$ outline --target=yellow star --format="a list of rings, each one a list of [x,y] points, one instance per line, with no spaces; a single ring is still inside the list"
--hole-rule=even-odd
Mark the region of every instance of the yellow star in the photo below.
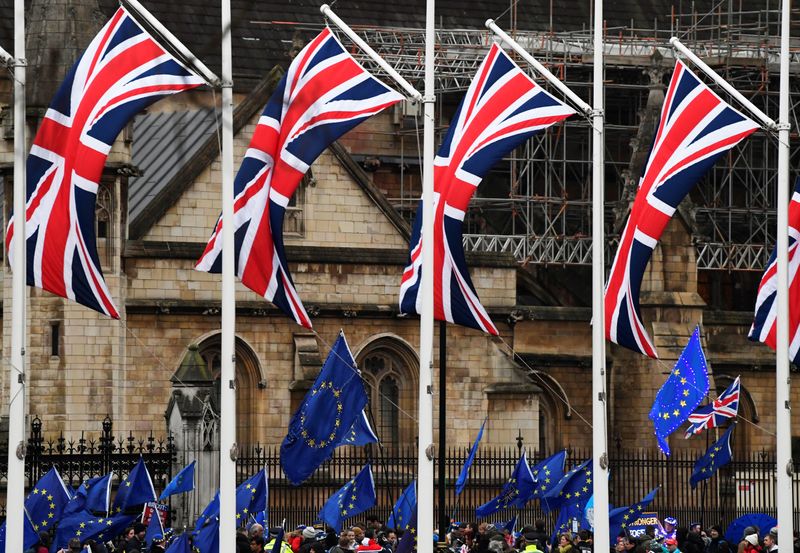
[[[126,482],[126,487],[130,487],[131,486],[131,482]]]
[[[682,400],[680,402],[680,406],[682,407],[686,407],[686,401]]]
[[[682,391],[683,395],[683,396],[687,397],[689,395],[689,391],[690,390],[686,389]]]
[[[680,380],[681,384],[685,385],[687,383],[687,379],[685,378],[681,378]]]
[[[663,417],[665,420],[670,418],[668,411],[667,413],[666,411],[663,415]]]
[[[680,375],[680,370],[679,368],[675,368],[674,370],[674,374],[677,376]]]
[[[673,411],[673,415],[676,417],[678,417],[680,415],[680,411],[676,409],[676,410]]]

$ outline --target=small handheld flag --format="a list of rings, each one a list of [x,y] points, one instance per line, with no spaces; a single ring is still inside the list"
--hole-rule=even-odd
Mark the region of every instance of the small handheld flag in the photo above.
[[[527,461],[526,452],[523,452],[510,478],[506,483],[498,496],[486,503],[480,506],[476,510],[476,517],[481,518],[489,516],[510,506],[514,506],[522,509],[532,496],[535,485],[535,481]]]
[[[142,457],[141,456],[138,462],[127,476],[122,481],[120,484],[112,506],[112,511],[115,513],[123,512],[129,508],[138,506],[148,502],[156,500],[156,495],[149,472]]]
[[[542,509],[547,513],[555,509],[570,510],[571,516],[582,516],[583,511],[592,494],[592,460],[591,458],[574,467],[561,478],[555,486],[540,496]]]
[[[732,457],[732,453],[730,441],[731,436],[736,424],[733,422],[720,439],[710,446],[706,453],[697,460],[694,466],[690,481],[691,488],[695,488],[699,482],[710,478],[718,469],[731,461]]]
[[[417,509],[416,480],[412,480],[399,497],[394,507],[387,523],[387,527],[399,530],[404,530],[408,528],[413,514]]]
[[[548,500],[544,498],[550,490],[556,486],[564,475],[564,469],[567,453],[566,449],[559,452],[541,461],[532,467],[531,471],[536,480],[536,485],[533,495],[533,499],[539,498],[543,502]]]
[[[629,507],[623,507],[609,511],[609,535],[611,539],[611,544],[614,544],[618,535],[622,532],[627,530],[629,526],[635,523],[642,514],[647,506],[654,500],[659,489],[657,486],[647,494],[643,499]]]
[[[153,510],[146,530],[145,541],[149,550],[154,540],[164,540],[164,531],[159,512],[157,508]]]
[[[56,468],[52,467],[36,484],[26,499],[24,508],[31,520],[36,531],[51,530],[61,518],[64,508],[71,499],[71,495]]]
[[[170,482],[159,497],[159,501],[162,501],[171,495],[187,492],[194,489],[194,477],[196,461],[193,461],[181,470]]]
[[[462,492],[467,482],[469,470],[475,458],[479,444],[483,434],[487,418],[485,418],[480,428],[475,441],[470,449],[468,456],[460,472],[455,485],[455,492],[457,496]]]
[[[688,419],[690,415],[705,397],[709,388],[706,359],[700,342],[699,327],[696,327],[691,337],[667,379],[659,391],[648,417],[653,421],[658,445],[662,452],[669,456],[670,450],[667,437]]]
[[[734,418],[738,415],[738,410],[740,394],[740,377],[737,376],[734,382],[730,384],[722,394],[710,404],[700,407],[693,413],[689,417],[690,426],[686,429],[685,438],[689,439],[693,434],[699,434],[702,430],[719,427],[725,421]]]
[[[341,530],[342,523],[345,519],[362,513],[375,505],[377,499],[375,490],[373,477],[370,464],[366,464],[356,477],[352,479],[331,496],[322,508],[318,515],[320,519],[335,529],[337,533]]]

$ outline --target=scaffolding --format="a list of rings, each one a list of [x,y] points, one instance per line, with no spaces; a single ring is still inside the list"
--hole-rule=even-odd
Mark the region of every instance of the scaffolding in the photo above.
[[[708,14],[669,14],[670,28],[636,28],[632,25],[605,29],[606,77],[606,189],[607,259],[611,259],[636,189],[636,176],[641,169],[630,162],[635,150],[650,147],[637,134],[651,88],[663,87],[675,62],[668,38],[677,36],[766,113],[776,114],[779,44],[779,10],[769,8],[769,0],[763,0],[761,10],[748,1],[748,10],[735,9],[732,1]],[[576,116],[530,141],[515,152],[481,184],[465,218],[464,244],[467,251],[511,253],[522,264],[591,265],[590,124]],[[691,226],[699,269],[761,271],[774,245],[777,151],[774,137],[761,130],[719,161],[686,200],[681,209]],[[559,33],[511,29],[514,38],[587,101],[591,90],[592,35],[588,30]],[[437,92],[444,95],[466,90],[492,39],[488,31],[473,29],[437,30],[436,68]],[[422,28],[353,27],[411,83],[421,83],[424,70],[424,36]],[[405,186],[391,201],[405,216],[412,217],[419,195],[414,186]],[[792,127],[797,130],[800,107],[800,83],[792,80]],[[800,41],[792,42],[792,71],[800,74]],[[416,164],[416,150],[400,161],[402,167]],[[373,68],[371,62],[363,56],[359,61]],[[397,131],[409,135],[416,129]]]

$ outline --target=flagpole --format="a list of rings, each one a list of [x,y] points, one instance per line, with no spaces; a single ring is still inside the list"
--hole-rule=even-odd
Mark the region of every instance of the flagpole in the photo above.
[[[594,35],[592,121],[592,238],[592,416],[593,476],[592,485],[594,497],[594,544],[609,544],[609,501],[608,480],[606,385],[605,360],[605,335],[603,295],[604,289],[604,250],[605,246],[604,223],[604,96],[603,81],[604,71],[603,27],[603,0],[594,0]]]
[[[426,7],[424,96],[423,159],[423,192],[422,259],[419,362],[418,468],[417,553],[432,553],[434,514],[433,510],[432,401],[432,378],[431,373],[433,333],[433,216],[434,212],[433,201],[434,108],[435,99],[434,80],[434,61],[435,31],[434,26],[435,0],[426,0]]]
[[[221,167],[223,234],[221,335],[220,422],[220,498],[219,553],[227,553],[235,550],[235,532],[236,444],[236,433],[235,420],[236,408],[235,383],[235,300],[233,210],[233,105],[231,23],[230,0],[222,0],[221,13],[222,37],[221,45],[222,67],[222,107],[222,130]]]
[[[792,485],[793,463],[791,457],[791,427],[789,353],[789,302],[788,279],[788,225],[790,136],[789,109],[789,52],[791,0],[783,0],[782,5],[779,94],[778,143],[777,215],[776,245],[777,259],[777,278],[776,367],[776,501],[778,525],[778,546],[788,550],[793,542],[793,516]]]
[[[14,220],[12,283],[11,364],[9,375],[9,424],[7,490],[6,494],[7,514],[6,551],[14,552],[23,551],[24,517],[26,398],[25,389],[26,368],[25,347],[27,330],[26,313],[26,251],[25,247],[26,189],[25,154],[26,99],[25,12],[24,0],[15,0],[14,5],[14,168],[13,194]]]

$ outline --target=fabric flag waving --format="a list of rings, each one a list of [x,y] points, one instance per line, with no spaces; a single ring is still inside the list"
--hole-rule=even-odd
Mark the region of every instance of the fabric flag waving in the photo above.
[[[704,455],[697,460],[694,466],[692,474],[690,478],[690,485],[694,489],[698,483],[711,477],[718,469],[731,461],[732,455],[730,440],[732,432],[736,425],[732,423],[720,439],[710,446]]]
[[[171,495],[183,493],[190,491],[194,489],[194,477],[196,461],[193,461],[181,470],[170,482],[159,497],[159,501],[162,501]]]
[[[416,512],[417,507],[416,480],[412,480],[411,482],[401,494],[392,510],[391,514],[387,523],[387,527],[399,530],[406,530],[411,522],[412,515]]]
[[[141,515],[134,514],[118,514],[108,518],[96,516],[86,511],[82,511],[63,518],[59,523],[52,546],[51,551],[57,551],[62,548],[67,548],[70,539],[75,538],[79,539],[82,543],[90,539],[105,541],[113,539],[119,535]]]
[[[543,502],[548,500],[544,498],[550,490],[556,486],[564,475],[564,470],[567,451],[563,450],[541,461],[530,470],[536,479],[536,486],[534,490],[533,499],[540,498]]]
[[[140,456],[140,459],[129,474],[120,484],[112,506],[112,512],[117,513],[123,512],[129,508],[138,506],[156,500],[156,495],[149,472],[144,461]]]
[[[217,491],[213,499],[208,504],[198,518],[196,522],[195,531],[198,531],[215,518],[216,518],[220,510],[219,495],[219,491]]]
[[[738,415],[738,410],[740,394],[740,377],[738,376],[726,389],[719,397],[710,404],[700,407],[693,413],[689,417],[690,426],[686,430],[685,437],[688,438],[694,434],[699,434],[702,430],[719,427],[726,420],[734,418]]]
[[[181,535],[174,539],[164,553],[191,553],[191,548],[189,538],[190,533],[188,531],[184,531]]]
[[[523,452],[510,478],[503,487],[502,491],[498,496],[486,503],[480,506],[476,510],[476,517],[481,518],[489,516],[510,506],[520,508],[524,507],[533,494],[535,485],[535,481],[527,461],[526,453]]]
[[[95,227],[95,200],[106,158],[118,134],[135,114],[165,96],[203,85],[203,80],[191,73],[146,33],[124,8],[119,8],[71,69],[45,114],[27,157],[27,191],[25,237],[27,248],[27,284],[77,302],[114,318],[120,317],[103,277],[96,246]],[[7,230],[6,243],[10,258],[14,255],[10,244],[14,234],[13,218]]]
[[[343,445],[364,446],[370,443],[378,443],[379,440],[368,420],[366,410],[362,410],[361,416],[357,417],[349,432],[344,435],[336,447]]]
[[[460,472],[455,485],[455,492],[457,496],[462,492],[467,482],[469,470],[475,458],[480,441],[481,441],[487,419],[485,418],[480,428],[475,441],[470,449],[468,456]]]
[[[674,73],[668,87],[654,142],[639,183],[639,188],[620,242],[608,279],[605,292],[605,337],[615,343],[654,358],[657,353],[641,319],[639,295],[644,272],[663,232],[681,201],[712,166],[718,158],[756,130],[758,125],[726,103],[692,73],[681,61],[677,61]]]
[[[234,183],[234,214],[236,271],[244,285],[269,300],[302,326],[311,328],[311,322],[296,291],[288,268],[283,239],[283,222],[286,208],[301,180],[313,162],[331,143],[369,117],[400,101],[403,97],[374,78],[350,56],[327,27],[296,56],[264,110]],[[198,271],[221,272],[222,246],[220,217],[205,250],[197,265]]]
[[[540,497],[541,501],[541,506],[544,512],[549,512],[557,508],[564,510],[570,510],[570,516],[581,516],[586,504],[592,496],[592,469],[591,458],[574,467],[561,478],[556,485]]]
[[[26,499],[24,507],[36,531],[45,531],[53,529],[62,516],[64,508],[71,499],[71,495],[55,467],[53,467],[38,481]]]
[[[659,489],[657,486],[647,494],[643,499],[629,507],[623,507],[609,511],[609,535],[611,539],[611,544],[616,543],[616,537],[626,530],[640,518],[646,507],[652,503]]]
[[[411,553],[417,550],[417,511],[415,508],[410,522],[406,530],[402,535],[398,543],[395,553]]]
[[[145,535],[145,542],[147,546],[147,550],[151,552],[151,547],[154,540],[158,540],[159,541],[164,539],[164,529],[162,525],[161,518],[157,509],[154,509],[147,527]]]
[[[267,484],[266,469],[261,469],[260,471],[238,486],[236,492],[236,515],[237,523],[241,523],[249,521],[251,515],[266,510],[267,506]]]
[[[681,355],[667,379],[659,391],[648,417],[653,421],[658,445],[662,452],[669,456],[670,450],[667,437],[688,419],[690,415],[705,397],[709,388],[706,359],[700,342],[699,327],[696,327]]]
[[[343,334],[341,331],[317,378],[290,422],[288,432],[282,443],[280,453],[282,469],[292,484],[299,485],[315,471],[320,464],[329,458],[347,430],[351,428],[367,404],[368,400],[361,377]]]
[[[480,302],[468,272],[462,242],[462,225],[470,200],[482,179],[501,158],[535,134],[567,118],[576,112],[549,94],[525,74],[497,44],[493,44],[481,65],[452,121],[434,162],[434,318],[470,327],[495,335],[499,333]],[[420,201],[413,227],[408,263],[402,277],[400,291],[400,312],[405,313],[420,313],[422,300],[420,292],[422,256],[421,248],[422,206]]]
[[[800,264],[800,257],[797,253],[800,236],[800,177],[795,181],[795,189],[788,208],[788,236],[789,298],[789,357],[795,365],[800,365],[800,281],[797,277]],[[776,331],[777,309],[775,301],[777,293],[777,274],[776,249],[771,255],[759,286],[756,301],[754,321],[749,332],[748,338],[753,341],[758,341],[764,343],[774,350],[776,349]]]
[[[207,523],[195,533],[193,541],[194,550],[198,553],[219,553],[219,519],[216,515],[208,519]]]
[[[108,514],[110,507],[111,482],[113,473],[109,473],[104,476],[95,477],[86,481],[79,486],[74,496],[64,508],[64,515],[76,513],[85,510],[91,512],[100,512]]]
[[[376,501],[376,495],[373,477],[370,464],[366,464],[356,477],[352,479],[338,491],[332,495],[319,512],[318,518],[332,527],[339,533],[344,520],[362,513],[375,505]]]

